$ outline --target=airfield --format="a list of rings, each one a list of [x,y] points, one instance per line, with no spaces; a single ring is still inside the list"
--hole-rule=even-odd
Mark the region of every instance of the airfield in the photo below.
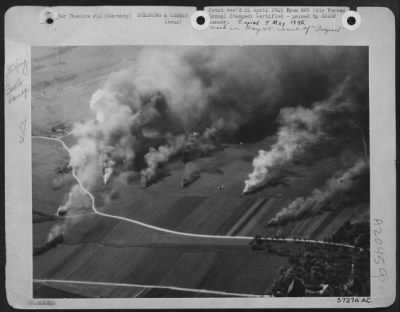
[[[153,297],[266,295],[274,280],[278,277],[280,268],[287,264],[288,256],[303,252],[308,244],[302,243],[274,243],[275,249],[288,251],[275,254],[264,250],[252,250],[249,239],[202,237],[193,237],[160,231],[137,224],[94,214],[88,209],[87,214],[69,228],[62,243],[40,255],[34,256],[34,278],[42,282],[35,283],[34,292],[37,297],[55,296],[114,297]],[[241,195],[243,180],[251,164],[247,160],[263,143],[228,146],[208,159],[207,171],[201,173],[201,177],[185,189],[180,187],[183,165],[179,160],[169,165],[169,175],[144,189],[135,181],[121,187],[118,196],[113,200],[105,202],[102,196],[110,186],[99,184],[95,198],[98,210],[107,214],[127,218],[172,231],[213,236],[248,236],[263,235],[273,237],[298,237],[321,240],[335,232],[345,220],[358,212],[354,209],[327,212],[278,227],[266,227],[267,222],[286,204],[301,194],[306,194],[320,184],[335,167],[335,158],[315,163],[309,170],[293,165],[290,176],[285,176],[285,183],[278,183],[253,194]],[[54,179],[61,179],[54,169],[66,162],[68,154],[59,143],[33,138],[33,174],[40,177],[39,183],[33,185],[34,213],[38,218],[34,224],[34,247],[43,244],[52,226],[62,219],[40,219],[40,215],[53,215],[74,182],[70,174],[62,174],[66,185],[54,191]],[[191,292],[186,289],[208,289],[211,293]],[[45,280],[68,281],[72,283],[53,283]],[[75,283],[75,281],[95,282],[90,285]],[[212,161],[218,165],[218,171],[213,170]],[[162,285],[169,288],[156,288]],[[95,283],[107,283],[102,286]],[[224,189],[217,188],[223,184]]]
[[[32,83],[32,178],[33,250],[45,244],[50,230],[57,224],[69,223],[62,242],[33,257],[33,295],[37,298],[70,298],[93,297],[116,298],[269,296],[272,284],[279,276],[281,268],[287,265],[290,256],[303,253],[310,243],[283,239],[298,238],[320,241],[330,238],[345,221],[357,218],[368,210],[368,205],[347,205],[333,210],[323,209],[318,213],[278,226],[267,226],[268,221],[279,211],[299,196],[308,196],[314,189],[322,186],[342,165],[337,155],[325,155],[310,163],[304,162],[289,162],[275,180],[253,193],[242,196],[244,181],[252,168],[252,160],[260,148],[266,150],[277,138],[268,137],[260,141],[224,144],[222,149],[194,161],[201,169],[198,178],[185,188],[181,188],[184,165],[179,157],[166,165],[164,175],[146,188],[141,188],[139,178],[134,177],[119,185],[118,192],[110,196],[115,180],[106,185],[100,179],[92,192],[96,213],[89,208],[76,217],[69,219],[55,216],[58,207],[64,203],[71,187],[77,183],[71,172],[56,172],[69,161],[68,151],[58,141],[45,138],[61,138],[68,148],[75,144],[73,136],[57,132],[61,127],[69,130],[73,123],[90,117],[89,97],[105,82],[110,72],[133,66],[135,57],[131,50],[96,47],[81,49],[64,47],[56,49],[37,48],[33,50]],[[273,249],[253,249],[250,243],[255,235],[282,239],[269,242]],[[348,249],[320,244],[320,248],[336,248],[339,253],[349,254]]]

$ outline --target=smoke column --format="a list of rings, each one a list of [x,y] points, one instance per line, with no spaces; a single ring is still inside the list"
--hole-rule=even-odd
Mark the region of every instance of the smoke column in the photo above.
[[[185,164],[182,177],[181,180],[181,188],[184,188],[188,186],[193,182],[200,177],[200,170],[196,165],[194,162],[189,162]]]
[[[253,140],[261,139],[272,134],[277,115],[285,123],[290,123],[289,112],[280,109],[302,106],[304,110],[294,109],[300,121],[314,128],[315,120],[306,121],[317,112],[307,110],[312,102],[324,100],[331,92],[331,88],[343,83],[351,67],[353,76],[364,74],[364,50],[352,48],[326,47],[228,47],[224,48],[210,47],[196,48],[149,47],[140,49],[134,66],[111,74],[103,87],[94,93],[89,104],[95,118],[76,125],[73,131],[78,143],[72,149],[71,165],[88,188],[92,188],[103,174],[103,181],[108,183],[122,172],[133,169],[141,171],[150,179],[160,162],[168,162],[171,156],[181,151],[179,143],[180,137],[196,132],[206,138],[212,135],[235,141],[241,140],[243,135]],[[293,126],[288,125],[280,130],[281,140],[292,140]],[[284,143],[276,146],[275,153],[284,148],[288,158],[293,152]],[[317,130],[307,129],[301,132],[306,136],[318,136]],[[148,168],[137,168],[138,157],[144,160]],[[317,138],[299,137],[298,148],[307,140]],[[264,169],[255,162],[262,175]],[[261,175],[257,170],[254,175],[255,179]],[[171,145],[171,136],[177,138]],[[209,144],[204,139],[202,144]],[[265,156],[262,152],[260,160]],[[271,162],[277,161],[272,157]]]
[[[59,224],[55,224],[51,229],[48,234],[46,242],[50,242],[56,239],[57,237],[62,236],[64,235],[66,227],[66,225],[65,223],[61,223]]]
[[[60,217],[66,217],[63,221],[54,225],[50,230],[47,239],[47,243],[52,241],[60,236],[63,236],[66,231],[73,225],[79,222],[84,214],[88,211],[90,211],[91,205],[91,200],[89,196],[85,193],[83,191],[80,186],[76,183],[71,189],[68,195],[66,202],[57,209],[56,215]]]
[[[350,89],[354,87],[351,77],[347,77],[333,92],[326,100],[320,101],[315,103],[309,108],[299,106],[294,108],[292,107],[281,108],[279,116],[279,122],[280,126],[278,130],[276,143],[272,145],[270,151],[260,150],[252,162],[253,166],[253,170],[249,175],[244,187],[243,192],[245,194],[265,185],[268,181],[269,173],[273,168],[281,166],[291,160],[296,156],[305,152],[307,148],[319,142],[327,137],[338,128],[348,127],[346,124],[353,111],[357,110],[358,103],[352,99]]]
[[[276,143],[272,146],[270,151],[259,150],[257,157],[252,162],[254,168],[253,172],[249,174],[249,178],[245,182],[243,193],[249,192],[256,188],[261,186],[267,182],[268,174],[271,168],[279,166],[292,159],[295,154],[300,153],[305,149],[307,145],[317,142],[321,134],[318,115],[318,109],[305,109],[300,107],[295,109],[290,108],[281,110],[281,127],[278,132],[278,138]]]
[[[322,189],[317,189],[313,190],[310,196],[305,198],[303,197],[298,197],[287,206],[277,213],[268,223],[268,225],[279,225],[291,221],[297,220],[306,214],[310,213],[313,214],[317,213],[321,210],[323,210],[324,203],[335,196],[341,196],[340,193],[351,189],[354,184],[354,178],[362,173],[363,171],[368,169],[368,164],[364,158],[358,158],[354,165],[347,170],[335,174],[327,181]]]
[[[169,139],[169,144],[158,147],[158,149],[154,148],[150,148],[149,152],[144,156],[147,166],[147,168],[141,171],[141,183],[142,187],[146,187],[152,180],[155,177],[157,168],[162,164],[167,162],[172,156],[177,154],[183,149],[185,142],[185,136],[176,136],[178,137],[173,137]]]
[[[116,195],[117,189],[128,172],[131,180],[140,176],[141,183],[146,186],[157,179],[157,171],[165,164],[183,154],[188,154],[191,161],[213,152],[220,142],[255,142],[277,133],[277,141],[269,151],[262,150],[253,162],[254,169],[245,183],[245,193],[264,184],[271,169],[284,164],[298,154],[304,153],[310,145],[316,144],[337,129],[350,130],[342,121],[345,115],[360,116],[361,97],[350,95],[357,92],[364,95],[368,80],[368,49],[359,47],[304,47],[254,46],[248,47],[156,47],[132,48],[137,56],[133,67],[111,73],[106,82],[90,97],[89,105],[94,117],[74,125],[72,133],[77,142],[71,149],[70,165],[86,188],[91,191],[107,183]],[[72,215],[76,210],[88,210],[87,196],[75,185],[71,190],[66,203],[58,208],[58,214]],[[49,237],[67,231],[71,223],[80,218],[67,218],[63,224],[56,225],[49,233]],[[364,126],[357,121],[358,133],[365,133]],[[335,114],[333,130],[326,125],[332,124],[328,118]],[[188,170],[187,176],[191,176],[194,170]],[[353,79],[348,78],[350,72]]]
[[[148,185],[157,179],[157,171],[165,164],[184,153],[191,155],[192,160],[214,151],[218,141],[239,142],[254,142],[276,133],[279,139],[270,151],[261,151],[253,163],[254,169],[246,183],[246,191],[265,182],[271,167],[283,164],[298,153],[302,153],[309,145],[319,141],[329,129],[325,129],[327,111],[331,108],[337,109],[329,101],[343,107],[355,108],[354,103],[348,100],[344,91],[340,93],[340,87],[346,84],[348,72],[364,87],[367,80],[368,50],[356,47],[155,47],[133,48],[137,54],[134,66],[110,74],[106,82],[92,96],[89,104],[94,118],[75,124],[72,133],[76,139],[76,144],[71,147],[70,165],[88,190],[93,191],[100,185],[109,184],[113,191],[117,191],[119,177],[127,172],[141,177],[142,185]],[[59,208],[59,212],[67,212],[80,204],[71,198],[86,196],[72,187],[69,202]]]
[[[81,211],[79,210],[84,210],[91,207],[91,201],[89,197],[86,193],[84,193],[80,186],[77,184],[72,187],[72,188],[69,194],[68,193],[68,198],[66,203],[58,208],[57,211],[57,215],[59,216],[64,215],[71,212],[74,213]]]

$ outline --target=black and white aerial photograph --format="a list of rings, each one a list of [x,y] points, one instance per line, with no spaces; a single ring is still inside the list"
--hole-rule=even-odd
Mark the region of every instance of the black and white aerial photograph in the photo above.
[[[369,75],[367,46],[258,46],[33,46],[31,50],[32,190],[33,298],[151,298],[370,297],[370,188]]]

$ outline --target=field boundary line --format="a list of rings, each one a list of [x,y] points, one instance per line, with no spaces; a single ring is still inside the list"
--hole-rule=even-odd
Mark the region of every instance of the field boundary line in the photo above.
[[[127,287],[131,287],[151,289],[167,289],[181,291],[190,292],[211,294],[235,296],[240,297],[264,297],[264,295],[259,295],[242,293],[219,291],[215,290],[201,289],[189,288],[172,286],[156,285],[137,284],[121,283],[103,282],[71,280],[46,279],[45,279],[33,279],[33,283],[40,283],[44,284],[46,283],[67,284],[90,285],[98,286],[102,286]]]
[[[94,213],[101,216],[115,219],[139,225],[154,230],[177,235],[190,237],[203,238],[228,239],[235,239],[248,240],[250,241],[254,239],[254,236],[238,236],[216,235],[198,234],[185,232],[181,232],[168,229],[156,226],[133,219],[121,216],[114,215],[105,213],[98,210],[95,205],[95,199],[93,195],[83,184],[76,174],[75,169],[76,168],[72,168],[72,174],[75,179],[78,183],[83,191],[91,198],[92,206],[91,208]],[[277,242],[293,242],[315,244],[325,245],[329,246],[342,247],[354,249],[358,249],[358,247],[348,244],[322,241],[305,239],[281,238],[272,238],[262,237],[262,240],[266,241]],[[32,138],[35,138],[59,142],[68,152],[71,156],[71,151],[69,147],[60,138],[56,138],[43,136],[32,136]]]

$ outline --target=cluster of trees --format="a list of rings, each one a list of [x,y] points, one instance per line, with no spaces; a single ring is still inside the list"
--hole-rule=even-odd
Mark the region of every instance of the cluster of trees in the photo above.
[[[351,244],[367,250],[369,249],[370,241],[370,229],[369,222],[365,221],[359,221],[351,222],[348,220],[332,235],[332,241],[337,242]]]
[[[334,248],[325,246],[313,246],[308,248],[306,252],[297,256],[289,256],[288,265],[281,268],[279,279],[275,281],[271,289],[273,296],[304,296],[309,294],[314,296],[318,294],[332,296],[343,296],[341,291],[343,287],[348,281],[349,276],[351,275],[352,263],[351,254],[344,252],[338,252],[338,248]],[[324,291],[324,285],[330,285]]]
[[[346,221],[329,240],[340,243],[345,243],[355,245],[363,249],[355,249],[351,251],[347,248],[328,246],[309,246],[304,253],[290,256],[288,260],[288,264],[280,268],[280,276],[273,284],[271,290],[271,294],[275,296],[370,296],[369,240],[369,223],[365,222],[353,222]]]
[[[332,237],[332,240],[336,242],[341,242],[351,244],[363,249],[360,252],[354,255],[353,260],[354,269],[353,273],[353,277],[347,288],[351,293],[358,294],[361,296],[368,296],[370,292],[370,226],[369,221],[356,221],[354,222],[346,221],[336,232]]]

